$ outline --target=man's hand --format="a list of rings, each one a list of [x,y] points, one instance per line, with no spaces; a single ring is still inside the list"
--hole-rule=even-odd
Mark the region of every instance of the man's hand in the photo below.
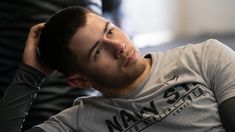
[[[23,61],[24,63],[38,70],[44,74],[47,75],[51,74],[54,70],[53,70],[40,61],[38,57],[37,50],[38,46],[38,42],[40,34],[41,29],[43,28],[45,23],[42,23],[32,26],[28,35],[28,37],[26,43],[25,50],[24,48]]]

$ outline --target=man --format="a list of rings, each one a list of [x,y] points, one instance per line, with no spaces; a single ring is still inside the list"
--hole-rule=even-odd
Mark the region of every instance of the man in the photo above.
[[[1,17],[0,26],[0,97],[1,99],[4,92],[7,87],[11,82],[14,75],[17,70],[22,62],[22,58],[25,45],[25,41],[27,38],[28,32],[31,26],[37,24],[35,23],[43,22],[50,18],[51,15],[60,10],[66,7],[78,5],[86,8],[98,14],[102,14],[102,7],[101,0],[35,0],[18,0],[16,1],[2,0],[0,6],[0,19]],[[49,119],[49,117],[54,115],[67,108],[72,106],[74,99],[80,96],[85,96],[94,95],[98,92],[93,89],[85,89],[73,88],[68,85],[67,80],[61,73],[58,72],[45,81],[41,86],[40,92],[38,94],[36,99],[30,109],[23,125],[23,129],[27,129],[39,124]]]
[[[84,88],[93,87],[101,92],[103,96],[78,98],[75,102],[74,106],[52,117],[44,123],[29,130],[29,132],[42,131],[50,132],[57,131],[105,132],[134,131],[138,131],[153,132],[157,131],[166,132],[178,131],[185,132],[191,131],[198,132],[222,132],[226,131],[231,132],[235,130],[234,124],[235,124],[234,112],[235,106],[235,83],[234,79],[235,71],[235,54],[232,50],[216,40],[209,40],[203,43],[195,45],[189,45],[170,50],[163,53],[152,53],[143,57],[130,40],[121,29],[113,25],[101,17],[79,7],[67,8],[56,14],[44,25],[43,23],[35,26],[31,29],[24,54],[24,63],[19,70],[12,84],[7,90],[2,103],[2,107],[4,115],[1,119],[1,125],[9,131],[20,130],[19,126],[22,122],[30,103],[34,99],[31,95],[36,94],[42,81],[43,75],[49,75],[55,69],[65,74],[68,78],[70,85]],[[11,104],[18,104],[21,103],[19,111],[14,111],[8,106]],[[27,94],[22,93],[13,89],[28,89]],[[39,48],[38,52],[43,63],[37,59],[37,54],[36,50],[39,42]],[[22,101],[16,100],[21,97]],[[10,128],[14,124],[15,128]]]

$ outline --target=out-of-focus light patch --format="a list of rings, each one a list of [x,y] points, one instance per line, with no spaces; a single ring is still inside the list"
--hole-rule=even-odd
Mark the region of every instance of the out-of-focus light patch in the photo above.
[[[173,38],[173,36],[171,32],[169,31],[162,31],[160,32],[155,32],[147,33],[139,34],[135,35],[132,39],[135,44],[138,48],[142,48],[148,46],[154,46],[163,44],[172,40]]]

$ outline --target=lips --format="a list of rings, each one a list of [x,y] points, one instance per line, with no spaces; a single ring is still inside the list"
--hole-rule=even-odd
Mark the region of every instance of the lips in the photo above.
[[[135,49],[134,49],[131,54],[131,55],[127,57],[127,61],[125,62],[124,67],[126,67],[134,61],[136,57],[136,53]]]

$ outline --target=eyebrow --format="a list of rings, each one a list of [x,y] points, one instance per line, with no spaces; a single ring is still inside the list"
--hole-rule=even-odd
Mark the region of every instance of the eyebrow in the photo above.
[[[103,31],[103,33],[106,33],[110,24],[110,22],[106,22],[105,27]]]
[[[88,60],[90,58],[92,51],[96,48],[99,43],[99,41],[98,41],[94,44],[93,45],[89,51],[88,56]],[[110,24],[110,22],[106,22],[105,25],[104,29],[102,33],[105,34],[107,32],[109,24]]]

